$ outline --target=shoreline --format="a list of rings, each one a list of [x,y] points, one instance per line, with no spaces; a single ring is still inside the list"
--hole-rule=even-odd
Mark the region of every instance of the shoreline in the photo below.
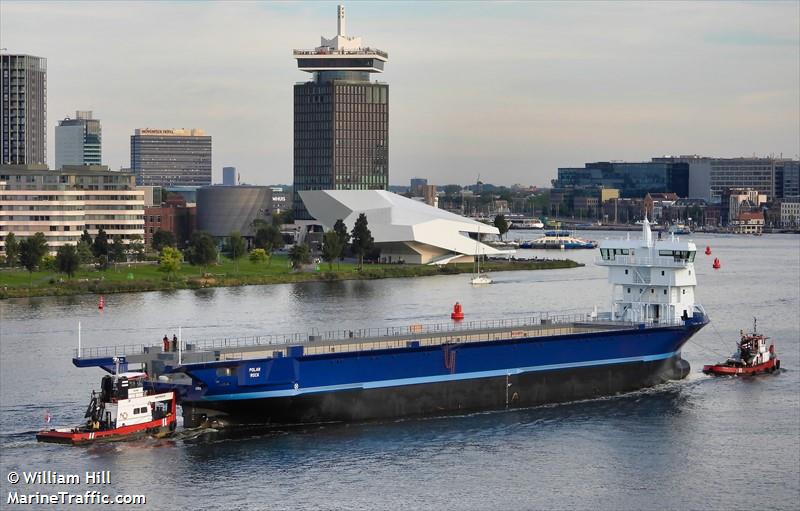
[[[26,283],[14,285],[6,282],[8,272],[0,272],[0,299],[54,296],[70,296],[86,294],[110,294],[221,287],[235,287],[251,285],[266,285],[302,282],[327,282],[349,280],[371,280],[389,278],[408,278],[472,273],[474,266],[470,263],[453,264],[442,266],[375,264],[366,264],[360,272],[351,264],[343,264],[338,270],[335,264],[333,270],[327,268],[326,262],[309,271],[289,271],[285,265],[278,264],[267,271],[254,274],[236,272],[214,273],[220,269],[212,267],[205,273],[201,269],[187,266],[190,272],[184,271],[176,280],[168,280],[161,275],[137,279],[105,278],[109,273],[111,277],[120,277],[121,271],[110,269],[104,272],[93,272],[86,275],[99,275],[99,278],[86,278],[59,280],[60,275],[56,273],[37,272],[37,281],[48,280],[46,285],[37,284],[29,288],[27,284],[27,272],[12,272],[26,276]],[[576,268],[585,265],[569,259],[534,259],[532,260],[488,261],[481,265],[484,272],[561,269]]]

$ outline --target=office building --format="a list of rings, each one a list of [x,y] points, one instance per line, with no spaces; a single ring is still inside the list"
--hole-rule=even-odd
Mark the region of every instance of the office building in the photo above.
[[[135,134],[131,136],[131,169],[135,174],[137,184],[167,187],[172,186],[205,186],[211,184],[212,174],[212,139],[201,129],[145,129],[135,129]]]
[[[234,186],[239,184],[239,177],[236,171],[236,167],[223,167],[223,180],[222,184],[228,186]]]
[[[13,232],[18,240],[27,238],[41,231],[45,236],[52,254],[63,244],[77,244],[84,229],[94,236],[102,229],[112,238],[119,237],[126,243],[137,236],[142,240],[144,236],[144,191],[135,189],[134,174],[112,171],[103,166],[66,166],[60,170],[49,170],[43,165],[1,165],[0,170],[0,252],[4,251],[4,239],[9,232]]]
[[[715,158],[692,155],[674,156],[653,158],[652,162],[683,163],[689,164],[690,197],[706,199],[711,202],[721,202],[726,188],[751,188],[767,196],[769,200],[783,197],[785,176],[787,165],[791,174],[798,163],[791,159],[768,157]]]
[[[427,183],[427,179],[423,178],[411,178],[410,181],[409,193],[413,196],[419,197],[423,195],[423,190]]]
[[[584,168],[558,168],[558,179],[553,182],[554,188],[609,188],[618,189],[622,198],[642,198],[649,192],[665,193],[672,192],[681,197],[687,197],[689,190],[689,164],[680,162],[598,162],[594,163],[586,163]]]
[[[0,145],[2,152],[0,164],[29,165],[46,165],[47,141],[47,63],[45,58],[28,55],[12,54],[0,54],[0,96],[2,103],[2,113],[0,117]]]
[[[795,198],[800,196],[800,161],[792,160],[784,163],[783,170],[782,190],[781,197],[784,198]]]
[[[77,111],[74,119],[66,118],[60,121],[55,129],[55,168],[60,169],[66,165],[102,165],[102,149],[101,145],[102,135],[100,120],[92,118],[92,111]]]
[[[300,192],[306,190],[344,190],[387,189],[389,180],[388,152],[389,88],[386,83],[370,82],[370,73],[382,73],[389,54],[380,50],[364,46],[360,38],[346,35],[344,6],[338,6],[338,34],[332,39],[321,38],[321,46],[311,50],[294,50],[293,54],[299,69],[312,74],[312,80],[294,85],[294,189],[293,202],[295,220],[308,220],[312,218],[302,203]]]

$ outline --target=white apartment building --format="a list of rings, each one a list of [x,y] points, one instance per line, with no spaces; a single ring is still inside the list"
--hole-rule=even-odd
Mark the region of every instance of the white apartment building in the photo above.
[[[52,171],[42,167],[8,165],[0,167],[0,253],[5,252],[5,236],[12,231],[19,241],[42,231],[52,254],[64,244],[77,244],[84,229],[95,237],[102,228],[110,238],[120,237],[127,244],[134,235],[144,238],[144,191],[135,189],[135,176],[131,173],[114,172],[99,166],[66,166],[60,171]]]
[[[792,197],[783,200],[780,205],[780,209],[781,227],[793,227],[795,228],[800,227],[800,197]]]

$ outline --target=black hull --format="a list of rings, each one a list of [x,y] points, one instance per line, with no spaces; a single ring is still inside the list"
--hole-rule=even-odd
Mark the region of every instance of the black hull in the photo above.
[[[453,414],[473,411],[531,407],[544,404],[587,399],[627,392],[686,377],[689,372],[689,364],[678,355],[664,360],[526,373],[517,375],[363,390],[350,390],[265,399],[182,402],[185,427],[201,426],[207,419],[217,419],[223,424],[260,424],[280,426],[332,422],[355,422],[394,418]]]

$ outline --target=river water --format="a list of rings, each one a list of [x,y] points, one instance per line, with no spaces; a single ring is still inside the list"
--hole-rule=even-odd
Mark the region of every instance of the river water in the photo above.
[[[752,237],[692,235],[700,250],[710,244],[713,256],[697,255],[698,298],[713,320],[683,350],[693,369],[688,379],[628,395],[529,409],[441,418],[320,427],[278,433],[216,434],[78,447],[37,444],[33,436],[49,413],[55,426],[81,422],[90,389],[98,387],[101,369],[74,369],[70,360],[77,343],[77,323],[81,321],[83,346],[153,343],[180,330],[185,341],[259,334],[305,332],[447,321],[454,302],[462,302],[467,319],[501,318],[537,312],[586,312],[596,305],[605,310],[611,297],[605,269],[591,264],[598,251],[550,252],[520,250],[520,255],[567,256],[588,264],[577,269],[494,273],[494,285],[472,289],[467,275],[160,292],[106,296],[106,310],[98,312],[96,296],[54,297],[0,301],[0,509],[38,509],[7,503],[9,492],[23,493],[98,490],[106,494],[145,494],[150,509],[797,509],[800,493],[800,237],[784,235]],[[740,329],[750,329],[755,315],[761,330],[774,339],[784,369],[780,374],[747,379],[713,378],[698,372],[702,365],[722,359],[733,351]],[[82,485],[48,486],[8,482],[8,473],[41,470],[81,474]],[[111,485],[85,484],[84,471],[111,470]],[[511,231],[511,238],[535,238],[537,232]],[[581,233],[592,239],[622,236],[614,233]],[[712,257],[720,257],[722,270],[711,270]],[[43,509],[75,509],[80,506],[58,504]]]

